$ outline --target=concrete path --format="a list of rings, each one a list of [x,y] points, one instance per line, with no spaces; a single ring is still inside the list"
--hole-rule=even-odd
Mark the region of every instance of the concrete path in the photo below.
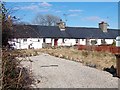
[[[29,63],[31,62],[25,61],[21,63],[25,66],[30,66],[31,68],[36,81],[36,85],[33,85],[34,88],[117,88],[118,86],[118,78],[114,77],[112,77],[112,75],[106,72],[102,71],[92,68],[84,66],[80,63],[79,63],[72,61],[59,58],[54,57],[47,54],[42,54],[38,56],[30,57],[30,58],[33,62]]]

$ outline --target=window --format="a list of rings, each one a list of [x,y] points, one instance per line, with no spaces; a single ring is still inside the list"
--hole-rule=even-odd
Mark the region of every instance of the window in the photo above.
[[[23,42],[27,42],[27,39],[23,39]]]
[[[81,40],[84,41],[84,39]]]
[[[79,39],[76,39],[76,43],[80,42],[79,41]]]
[[[102,39],[101,42],[101,44],[105,45],[106,43],[105,39]]]
[[[66,40],[68,39],[64,39],[64,42],[68,41]]]
[[[40,42],[39,38],[38,41],[39,42]]]
[[[15,46],[15,43],[13,43],[13,46]]]
[[[97,40],[91,40],[91,44],[93,45],[97,44]]]

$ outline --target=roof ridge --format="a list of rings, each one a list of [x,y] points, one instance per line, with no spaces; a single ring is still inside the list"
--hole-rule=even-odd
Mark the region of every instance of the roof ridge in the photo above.
[[[37,25],[34,24],[30,25],[25,25],[15,24],[12,26],[35,26],[48,27],[59,27],[57,26],[49,26]],[[76,27],[68,26],[65,28],[79,28],[92,29],[98,29],[100,28],[94,27]],[[111,29],[113,28],[108,28],[108,30],[120,30],[120,29],[113,29],[115,28]]]

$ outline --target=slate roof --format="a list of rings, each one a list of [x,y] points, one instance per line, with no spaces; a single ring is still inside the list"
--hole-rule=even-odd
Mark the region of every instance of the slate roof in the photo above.
[[[13,33],[14,33],[13,37],[18,38],[39,38],[37,37],[42,38],[70,38],[70,36],[66,33],[63,31],[64,32],[60,31],[59,27],[55,26],[46,26],[32,25],[26,25],[22,26],[24,25],[20,26],[22,25],[16,25],[18,26],[13,26]]]
[[[66,27],[66,30],[65,31],[61,31],[58,26],[48,26],[32,25],[15,25],[14,27],[13,25],[14,38],[39,38],[37,37],[42,38],[73,38],[77,39],[81,38],[82,39],[86,38],[105,39],[115,39],[119,34],[120,36],[120,30],[110,29],[108,29],[108,32],[104,32],[98,28],[93,28],[77,27]]]
[[[105,37],[111,39],[113,38],[117,38],[115,37],[120,36],[120,30],[110,29],[109,28],[107,33],[103,33],[107,36]]]
[[[66,27],[66,32],[70,34],[73,38],[83,38],[81,39],[88,38],[105,38],[102,31],[95,28],[84,28],[78,27],[76,28],[72,27],[68,27],[67,29]]]
[[[66,32],[70,34],[70,36],[72,36],[74,38],[84,38],[82,39],[87,38],[94,38],[98,39],[96,38],[103,39],[115,39],[119,34],[120,36],[120,30],[112,29],[108,29],[108,32],[103,32],[101,29],[97,28],[93,28],[79,27],[67,27],[66,30]]]

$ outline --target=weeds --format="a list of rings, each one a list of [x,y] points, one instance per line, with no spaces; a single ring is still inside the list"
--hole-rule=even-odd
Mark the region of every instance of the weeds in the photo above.
[[[87,62],[87,66],[90,65],[88,66],[94,67],[98,69],[103,70],[103,68],[112,66],[112,65],[116,66],[115,61],[116,63],[116,59],[114,55],[110,53],[106,52],[102,52],[101,50],[101,52],[86,50],[78,50],[75,48],[71,47],[69,48],[63,47],[59,48],[61,47],[54,49],[50,48],[48,49],[44,49],[46,48],[39,50],[41,52],[50,53],[48,54],[58,57],[59,55],[59,57],[63,56],[62,58],[66,59],[80,62],[84,64],[85,66]]]
[[[86,57],[90,54],[89,53],[88,51],[82,51],[82,56]]]
[[[30,86],[34,80],[32,77],[32,76],[28,70],[24,67],[23,68],[20,64],[20,61],[15,58],[15,56],[14,56],[7,50],[3,50],[2,57],[2,89],[4,90],[8,89],[6,90],[11,89],[18,89],[27,88],[29,90],[30,88]]]

